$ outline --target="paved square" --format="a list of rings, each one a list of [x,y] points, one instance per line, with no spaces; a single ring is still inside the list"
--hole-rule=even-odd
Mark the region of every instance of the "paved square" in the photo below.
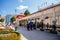
[[[27,40],[56,40],[60,40],[59,37],[60,39],[60,36],[56,34],[52,34],[47,31],[46,33],[46,31],[42,31],[38,30],[27,31],[26,28],[22,27],[19,27],[18,30]]]

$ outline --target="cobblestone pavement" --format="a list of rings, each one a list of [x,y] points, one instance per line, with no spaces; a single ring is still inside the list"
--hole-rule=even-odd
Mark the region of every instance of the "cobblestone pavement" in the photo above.
[[[19,27],[18,29],[18,33],[19,31],[25,38],[23,39],[30,40],[60,40],[60,36],[56,34],[49,33],[48,31],[40,31],[39,29],[30,31],[27,31],[26,28],[22,27]]]

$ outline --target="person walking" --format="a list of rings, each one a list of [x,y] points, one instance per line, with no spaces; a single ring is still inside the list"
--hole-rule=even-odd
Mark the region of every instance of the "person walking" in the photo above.
[[[42,21],[41,23],[40,26],[41,24],[40,30],[43,31],[45,30],[43,28],[44,24]]]
[[[49,26],[49,23],[47,23],[47,30]]]
[[[29,32],[29,23],[27,21],[27,29]]]
[[[33,29],[36,29],[35,24],[34,22],[33,25]]]
[[[32,30],[33,24],[33,22],[31,20],[29,24],[31,30]]]

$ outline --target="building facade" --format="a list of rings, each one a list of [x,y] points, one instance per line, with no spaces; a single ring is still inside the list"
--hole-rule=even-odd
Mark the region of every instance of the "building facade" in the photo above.
[[[9,14],[5,16],[5,23],[9,24],[11,19],[12,15],[9,15]]]
[[[57,22],[56,24],[59,25],[60,23],[60,2],[59,4],[51,5],[47,7],[40,10],[33,13],[32,14],[20,19],[20,21],[25,20],[30,21],[28,20],[32,20],[34,23],[36,18],[37,23],[38,22],[42,21],[40,20],[43,19],[45,24],[49,23],[51,25],[54,18],[54,14],[55,15]],[[48,17],[48,19],[45,18]]]

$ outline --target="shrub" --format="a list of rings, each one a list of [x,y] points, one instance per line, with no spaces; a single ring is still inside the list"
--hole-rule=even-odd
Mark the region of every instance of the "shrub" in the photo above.
[[[13,33],[10,33],[6,36],[0,36],[0,40],[20,40],[21,38],[20,33],[16,32],[11,32]]]

